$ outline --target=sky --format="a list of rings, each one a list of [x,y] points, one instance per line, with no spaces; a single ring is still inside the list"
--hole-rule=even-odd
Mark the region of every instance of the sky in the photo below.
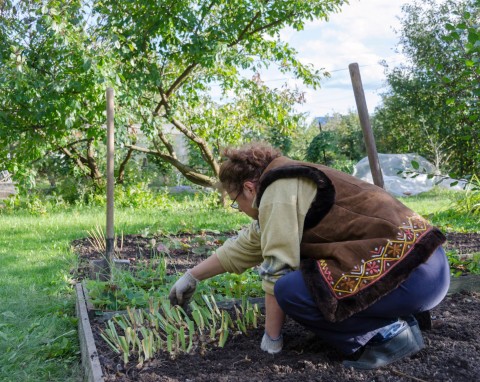
[[[397,66],[406,59],[395,50],[400,36],[394,32],[400,28],[401,6],[412,0],[350,0],[350,4],[343,6],[341,12],[330,16],[329,21],[321,20],[309,22],[301,32],[286,28],[280,36],[298,51],[298,58],[305,64],[310,63],[317,69],[324,69],[330,73],[332,77],[322,80],[320,91],[307,88],[297,81],[272,69],[260,73],[265,84],[271,87],[279,87],[286,82],[292,87],[297,86],[305,92],[306,102],[297,109],[302,112],[308,112],[311,118],[328,115],[335,112],[344,113],[357,110],[348,67],[352,63],[358,63],[368,109],[371,114],[381,102],[380,93],[385,90],[385,81],[384,68],[379,64],[383,59],[391,67]]]

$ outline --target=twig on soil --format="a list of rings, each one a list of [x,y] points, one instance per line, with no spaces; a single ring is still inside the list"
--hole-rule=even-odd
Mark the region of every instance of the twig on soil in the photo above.
[[[411,376],[401,372],[394,369],[393,371],[392,369],[392,373],[403,377],[409,378],[415,381],[420,382],[428,382],[422,379],[417,378],[413,376]]]
[[[233,363],[233,367],[234,366],[239,363],[244,362],[251,362],[251,359],[247,357],[249,356],[247,355],[246,354],[245,358],[240,360]]]

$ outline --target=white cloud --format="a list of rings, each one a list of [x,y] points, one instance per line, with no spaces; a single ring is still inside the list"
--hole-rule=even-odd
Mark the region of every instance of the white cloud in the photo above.
[[[331,78],[322,81],[322,89],[315,91],[301,87],[305,91],[307,102],[299,110],[309,112],[312,117],[326,114],[334,111],[343,112],[356,109],[350,77],[348,69],[348,65],[355,62],[359,64],[362,81],[369,111],[373,111],[380,101],[379,93],[385,81],[383,69],[379,62],[383,60],[392,65],[398,65],[404,58],[400,55],[394,52],[399,38],[394,32],[394,28],[398,30],[400,25],[398,18],[401,14],[401,6],[407,1],[403,0],[366,0],[358,1],[352,0],[350,5],[345,5],[340,13],[331,15],[329,21],[319,20],[308,23],[302,31],[295,31],[290,28],[283,31],[281,38],[297,50],[299,59],[306,64],[313,64],[316,69],[323,68],[331,72]],[[261,73],[263,79],[267,84],[276,85],[268,82],[285,76],[272,69]],[[291,79],[288,84],[296,84]]]

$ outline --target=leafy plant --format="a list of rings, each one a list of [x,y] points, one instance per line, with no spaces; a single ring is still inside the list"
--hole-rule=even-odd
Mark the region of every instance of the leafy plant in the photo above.
[[[254,297],[260,297],[264,295],[264,293],[261,287],[261,281],[260,277],[255,269],[250,269],[239,275],[235,274],[226,273],[204,281],[198,286],[199,293],[213,293],[217,298],[240,299],[245,296]]]
[[[475,215],[480,215],[480,178],[475,174],[467,176],[463,179],[457,180],[453,180],[447,175],[443,175],[435,173],[429,172],[424,168],[420,168],[418,161],[411,161],[412,169],[406,170],[400,170],[397,174],[404,177],[415,178],[422,174],[427,175],[427,179],[433,179],[436,185],[449,180],[449,187],[456,187],[461,182],[463,185],[464,193],[459,193],[454,208],[457,212]]]
[[[480,274],[480,253],[469,255],[458,255],[456,251],[448,251],[446,252],[450,267],[452,276],[460,276],[466,274]]]
[[[464,196],[457,201],[456,206],[458,211],[474,215],[480,215],[480,178],[475,174],[471,176],[465,188],[466,191]]]
[[[237,319],[233,321],[229,313],[225,310],[219,309],[213,296],[204,295],[201,302],[190,302],[191,315],[187,314],[181,307],[177,306],[172,307],[167,300],[160,300],[155,304],[152,299],[148,310],[134,309],[127,308],[127,314],[118,315],[106,323],[106,328],[102,331],[101,336],[105,341],[117,354],[121,355],[125,366],[134,358],[137,362],[137,367],[142,367],[145,362],[152,358],[159,352],[163,351],[174,357],[180,353],[189,353],[196,347],[203,348],[208,345],[224,346],[231,332],[247,334],[248,329],[257,327],[257,321],[261,314],[257,306],[243,300],[239,308],[235,307]]]

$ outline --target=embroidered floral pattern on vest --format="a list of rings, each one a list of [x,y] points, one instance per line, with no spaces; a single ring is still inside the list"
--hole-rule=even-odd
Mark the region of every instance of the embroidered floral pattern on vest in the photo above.
[[[339,275],[338,279],[334,278],[325,260],[318,260],[319,270],[335,295],[339,299],[347,297],[355,294],[371,284],[379,280],[382,276],[386,274],[402,259],[407,255],[415,243],[429,228],[424,220],[417,216],[407,217],[407,222],[400,226],[397,235],[396,240],[389,240],[386,245],[375,248],[370,252],[371,256],[369,260],[362,260],[361,264],[355,266],[350,272]]]

